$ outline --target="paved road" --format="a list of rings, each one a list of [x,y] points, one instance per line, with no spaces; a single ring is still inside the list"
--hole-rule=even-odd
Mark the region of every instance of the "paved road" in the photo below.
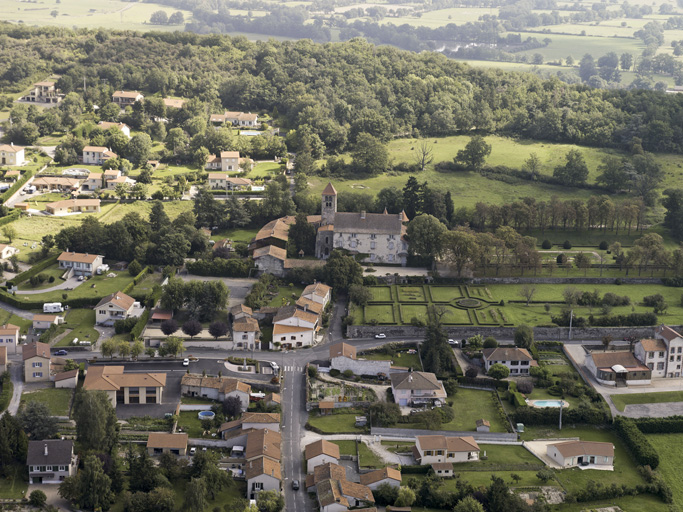
[[[305,474],[303,470],[302,449],[300,443],[305,432],[305,425],[307,418],[304,402],[305,384],[305,377],[302,371],[285,371],[283,389],[283,407],[282,449],[284,473],[285,509],[289,512],[313,512],[313,501],[308,499],[304,488]],[[295,491],[290,487],[293,479],[299,480],[302,489]]]

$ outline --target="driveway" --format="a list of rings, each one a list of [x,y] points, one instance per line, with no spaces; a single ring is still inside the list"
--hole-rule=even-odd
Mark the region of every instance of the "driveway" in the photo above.
[[[13,394],[7,409],[10,414],[15,415],[17,414],[19,407],[24,385],[23,378],[22,363],[17,363],[15,360],[10,367],[10,373],[11,381],[13,384]]]
[[[457,361],[463,373],[469,368],[474,368],[478,371],[478,376],[484,375],[483,368],[475,364],[470,362],[467,357],[463,353],[461,348],[452,348]]]
[[[179,371],[174,370],[166,373],[166,385],[163,391],[162,400],[162,404],[119,404],[116,408],[116,414],[119,419],[125,419],[136,416],[143,416],[147,415],[153,417],[161,418],[167,413],[174,413],[177,405],[180,401],[181,393],[181,387],[180,382],[185,371]],[[127,369],[127,373],[133,373],[135,372]]]
[[[41,294],[46,293],[57,290],[71,290],[77,287],[86,281],[79,281],[77,277],[72,277],[52,287],[35,290],[17,290],[16,293],[18,295],[26,295]]]
[[[47,498],[46,504],[54,506],[59,510],[73,511],[77,509],[72,508],[70,503],[66,500],[60,497],[58,493],[59,484],[42,484],[38,485],[29,485],[26,496],[29,496],[32,491],[37,490],[41,490],[46,494]]]
[[[190,274],[178,274],[178,277],[185,281],[197,280],[202,281],[214,281],[219,280],[224,282],[228,288],[230,293],[229,294],[228,307],[230,307],[244,303],[244,300],[257,280],[254,278],[228,278],[205,276],[201,276]]]

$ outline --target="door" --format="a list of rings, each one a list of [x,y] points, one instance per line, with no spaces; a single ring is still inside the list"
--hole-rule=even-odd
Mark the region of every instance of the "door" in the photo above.
[[[399,399],[399,405],[401,406],[405,406],[409,405],[407,403],[407,399]]]

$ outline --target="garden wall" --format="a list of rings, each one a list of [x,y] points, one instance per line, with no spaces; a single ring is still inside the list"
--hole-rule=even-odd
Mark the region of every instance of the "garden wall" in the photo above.
[[[579,340],[601,340],[605,336],[610,335],[615,340],[623,339],[628,336],[633,336],[642,338],[653,336],[654,326],[649,327],[596,327],[572,328],[572,339]],[[371,338],[380,333],[385,333],[389,341],[392,338],[424,338],[427,330],[423,327],[403,326],[357,326],[353,325],[347,327],[346,334],[348,338]],[[473,335],[480,334],[485,337],[492,336],[498,339],[510,339],[514,337],[515,327],[456,326],[444,326],[449,337],[457,340],[467,338]],[[538,340],[551,340],[568,341],[569,327],[534,327],[534,337]],[[680,332],[683,326],[670,326]]]

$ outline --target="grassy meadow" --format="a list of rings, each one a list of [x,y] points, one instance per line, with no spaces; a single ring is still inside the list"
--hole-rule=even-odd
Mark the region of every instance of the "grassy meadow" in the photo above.
[[[641,393],[611,395],[610,398],[617,409],[622,413],[627,405],[652,404],[678,402],[683,402],[683,391],[671,391],[667,392]]]
[[[658,453],[660,458],[660,463],[658,470],[663,476],[665,480],[671,488],[673,495],[674,505],[678,508],[683,507],[683,481],[680,477],[680,462],[683,455],[683,435],[679,434],[647,434],[647,439],[654,447]]]

